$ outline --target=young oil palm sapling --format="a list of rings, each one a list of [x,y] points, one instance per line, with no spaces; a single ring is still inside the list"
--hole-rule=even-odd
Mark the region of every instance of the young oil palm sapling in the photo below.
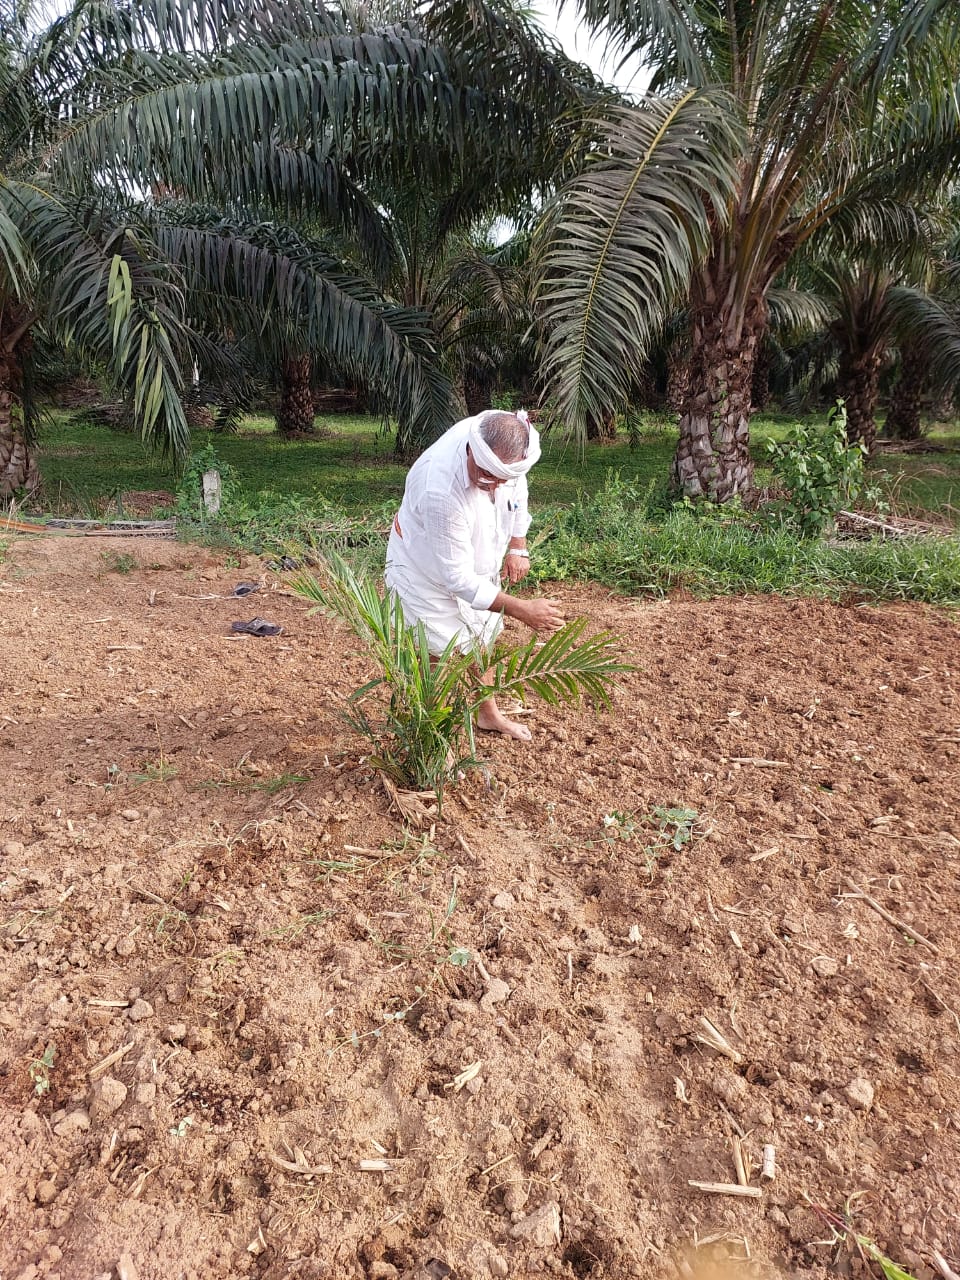
[[[599,706],[609,706],[609,692],[616,675],[631,668],[616,658],[616,636],[605,631],[583,639],[586,619],[571,620],[543,642],[537,637],[498,656],[480,652],[460,653],[452,642],[439,657],[430,657],[424,625],[408,626],[396,595],[382,596],[373,582],[353,571],[343,560],[332,554],[325,559],[322,579],[304,572],[289,580],[294,591],[347,624],[367,649],[381,674],[352,693],[347,721],[375,746],[372,762],[400,786],[432,790],[441,802],[444,787],[459,770],[477,764],[473,722],[477,707],[490,696],[522,697],[530,690],[550,704],[576,702],[586,695]],[[368,712],[372,698],[379,690],[389,691],[389,704]],[[480,682],[485,669],[492,673],[492,682]]]

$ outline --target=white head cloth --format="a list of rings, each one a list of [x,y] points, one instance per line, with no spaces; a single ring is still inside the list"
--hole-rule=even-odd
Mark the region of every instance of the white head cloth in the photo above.
[[[513,462],[503,462],[483,439],[480,429],[488,413],[477,415],[471,420],[468,439],[471,452],[478,467],[501,480],[515,479],[527,473],[541,456],[540,439],[539,434],[530,422],[525,410],[521,410],[513,415],[526,425],[529,433],[529,441],[526,455],[520,460]]]

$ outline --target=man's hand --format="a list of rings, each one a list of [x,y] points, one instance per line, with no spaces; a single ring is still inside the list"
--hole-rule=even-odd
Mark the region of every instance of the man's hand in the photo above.
[[[522,607],[513,615],[536,632],[553,632],[560,628],[564,622],[559,600],[550,598],[538,598],[536,599],[518,601],[514,602]]]
[[[506,579],[513,585],[523,580],[529,572],[531,562],[527,556],[511,555],[509,551],[505,557],[501,573],[501,580]]]
[[[489,607],[492,612],[501,612],[521,622],[535,631],[548,633],[558,630],[564,623],[564,617],[561,611],[559,599],[543,598],[527,599],[511,596],[501,591]]]

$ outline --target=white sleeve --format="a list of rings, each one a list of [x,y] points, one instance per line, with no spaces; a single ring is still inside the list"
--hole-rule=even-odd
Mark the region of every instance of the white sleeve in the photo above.
[[[532,521],[528,508],[528,488],[527,479],[525,475],[519,477],[513,496],[514,514],[510,537],[525,538]]]
[[[437,580],[455,596],[477,610],[489,609],[499,592],[499,586],[475,572],[475,553],[470,526],[462,507],[447,494],[426,493],[421,500],[421,517]]]

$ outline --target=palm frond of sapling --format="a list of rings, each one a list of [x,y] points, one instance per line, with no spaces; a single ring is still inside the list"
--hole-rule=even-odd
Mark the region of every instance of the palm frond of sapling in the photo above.
[[[611,685],[617,676],[632,669],[631,665],[619,661],[615,652],[618,637],[607,631],[582,639],[588,619],[578,618],[568,622],[542,643],[537,636],[495,661],[493,685],[480,687],[478,700],[490,695],[513,694],[523,697],[529,688],[550,705],[579,701],[584,695],[601,707],[609,707]]]

